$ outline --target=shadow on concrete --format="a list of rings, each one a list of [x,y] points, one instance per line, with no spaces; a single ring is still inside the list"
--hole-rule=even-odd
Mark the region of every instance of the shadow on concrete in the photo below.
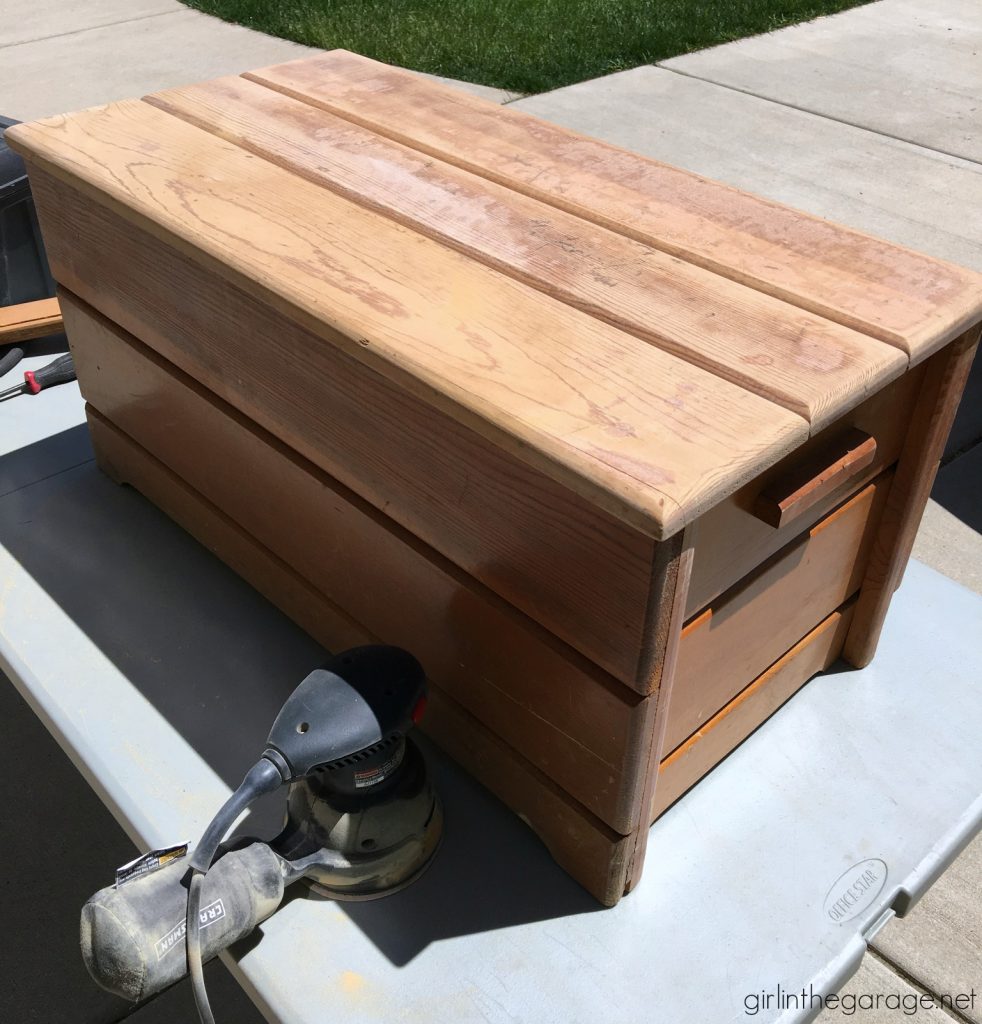
[[[196,1019],[189,986],[180,983],[149,1003],[136,1007],[100,989],[89,977],[79,953],[79,912],[86,898],[111,881],[114,868],[133,857],[133,845],[9,681],[0,674],[0,719],[4,724],[4,774],[2,788],[4,815],[2,871],[3,985],[0,989],[0,1020],[7,1022],[42,1022],[46,1024],[109,1024],[128,1018],[134,1024],[165,1024]],[[261,1024],[262,1018],[237,983],[218,961],[206,967],[209,989],[223,1019],[248,1024]]]
[[[977,354],[945,449],[943,462],[948,462],[958,455],[982,441],[982,356]]]
[[[982,534],[982,357],[977,355],[946,446],[941,468],[931,494],[932,499],[976,532]]]

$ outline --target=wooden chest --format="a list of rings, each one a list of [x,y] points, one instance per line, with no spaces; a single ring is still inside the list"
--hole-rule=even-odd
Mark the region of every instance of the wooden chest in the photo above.
[[[26,158],[101,466],[138,488],[330,648],[381,638],[414,651],[432,679],[429,733],[535,828],[558,862],[604,903],[612,904],[639,879],[650,823],[804,683],[841,655],[856,667],[868,663],[912,544],[974,351],[982,309],[982,280],[975,274],[632,154],[340,50],[307,60],[18,127],[7,138]]]

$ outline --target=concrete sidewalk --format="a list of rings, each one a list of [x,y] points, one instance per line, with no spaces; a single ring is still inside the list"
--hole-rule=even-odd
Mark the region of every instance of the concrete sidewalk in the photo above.
[[[92,0],[74,4],[61,0],[34,0],[29,4],[5,0],[0,3],[0,113],[22,121],[143,95],[147,93],[297,58],[319,51],[222,21],[190,9],[175,0]],[[514,97],[514,93],[439,78],[497,103]]]

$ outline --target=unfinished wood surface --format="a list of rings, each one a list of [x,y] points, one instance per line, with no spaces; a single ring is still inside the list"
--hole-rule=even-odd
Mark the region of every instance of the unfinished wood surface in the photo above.
[[[839,434],[807,460],[798,464],[792,472],[774,479],[759,494],[754,504],[754,515],[776,529],[792,523],[820,501],[843,486],[851,484],[872,464],[876,456],[877,444],[875,437],[863,431],[853,428]]]
[[[651,808],[651,820],[655,820],[686,791],[722,760],[812,677],[830,666],[839,657],[854,608],[851,604],[842,609],[835,611],[661,762]]]
[[[979,341],[979,328],[974,328],[932,359],[926,370],[926,375],[897,469],[896,477],[873,548],[854,617],[843,651],[845,659],[858,668],[865,667],[873,657],[893,594],[900,583],[913,546],[915,536],[934,482],[942,453],[963,393]]]
[[[698,529],[696,524],[688,526],[680,537],[677,547],[671,554],[671,562],[660,572],[667,581],[657,606],[657,625],[667,638],[658,656],[658,670],[657,687],[640,710],[644,717],[644,740],[633,768],[640,796],[641,820],[631,839],[626,872],[625,891],[630,891],[641,878],[649,839],[648,812],[651,807],[658,778],[659,763],[664,751],[665,735],[671,715],[671,701],[677,670],[682,627]]]
[[[509,747],[450,699],[439,699],[443,696],[434,686],[434,705],[424,718],[423,728],[451,757],[477,778],[527,823],[545,844],[554,860],[605,906],[613,906],[632,885],[627,863],[635,836],[619,836],[588,816],[563,792],[538,772],[516,751]]]
[[[683,629],[665,739],[665,750],[673,751],[756,677],[859,589],[882,510],[889,492],[892,474],[886,472],[815,526],[804,536],[722,597]]]
[[[628,839],[612,831],[580,806],[437,687],[431,685],[429,703],[420,727],[530,825],[545,844],[555,861],[602,903],[612,907],[625,891]],[[326,647],[335,650],[376,639],[285,564],[115,427],[94,413],[89,421],[99,465],[118,481],[130,483],[236,571]]]
[[[402,145],[320,109],[238,76],[150,95],[146,101],[361,204],[446,243],[487,264],[802,415],[816,431],[908,366],[906,357],[895,348],[682,261],[653,248]]]
[[[375,635],[414,652],[432,680],[611,827],[626,834],[643,818],[645,804],[635,765],[649,756],[650,729],[646,727],[646,702],[609,677],[324,474],[113,325],[62,292],[67,327],[84,396],[93,407]]]
[[[926,365],[922,364],[882,390],[745,487],[700,518],[697,524],[699,541],[693,565],[685,616],[691,617],[814,524],[852,493],[866,484],[898,459],[917,400]],[[753,512],[758,495],[776,480],[795,473],[846,429],[861,430],[876,439],[877,449],[873,461],[859,476],[842,482],[792,522],[777,530],[760,520]]]
[[[900,347],[917,362],[982,317],[982,285],[977,274],[573,132],[505,106],[497,105],[340,49],[312,58],[248,73],[246,77],[347,118],[365,127],[692,262]]]
[[[231,520],[223,511],[212,505],[123,433],[89,407],[85,412],[99,468],[117,483],[131,485],[240,576],[275,604],[331,652],[360,644],[379,642],[377,638],[330,601]]]
[[[59,280],[184,371],[581,652],[631,686],[640,688],[638,663],[651,580],[652,541],[454,421],[390,384],[244,292],[200,271],[174,251],[37,172],[31,179],[45,228],[49,260]],[[282,368],[299,366],[317,387],[302,386]],[[261,345],[241,345],[242,331],[263,341]]]
[[[342,351],[597,505],[659,539],[667,537],[789,451],[809,433],[802,417],[526,286],[393,221],[142,102],[125,102],[11,129],[7,139],[27,157],[33,183],[38,171],[47,171],[79,191],[79,197],[121,213],[161,242],[174,246],[204,274],[213,274],[246,290],[317,335],[325,347]],[[50,207],[39,193],[38,208],[45,235],[55,234]],[[228,327],[255,339],[251,324],[235,321]],[[268,359],[260,345],[238,344],[237,361],[251,348]],[[303,387],[317,394],[317,381],[309,373]],[[308,351],[289,363],[309,367]]]
[[[49,298],[0,308],[0,346],[11,344],[60,332],[62,328],[62,318],[57,298]]]

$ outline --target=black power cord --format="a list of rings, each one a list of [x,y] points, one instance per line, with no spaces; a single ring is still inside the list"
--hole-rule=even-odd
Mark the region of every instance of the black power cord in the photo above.
[[[290,780],[289,775],[285,778],[277,765],[263,755],[247,773],[241,784],[225,803],[205,830],[190,859],[191,875],[189,882],[186,915],[186,941],[188,970],[195,1002],[201,1024],[215,1024],[204,981],[200,936],[200,913],[201,891],[205,877],[224,838],[242,812],[261,796],[275,790]]]

